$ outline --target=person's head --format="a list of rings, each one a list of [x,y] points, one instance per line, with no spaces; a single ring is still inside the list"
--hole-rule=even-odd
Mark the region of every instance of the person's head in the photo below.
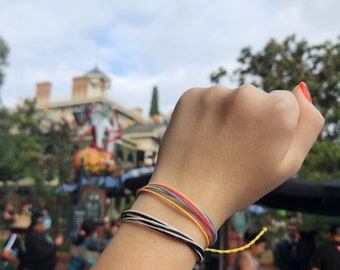
[[[22,207],[22,211],[25,213],[29,212],[31,207],[32,206],[28,204],[24,204]]]
[[[14,206],[11,204],[7,204],[6,207],[6,211],[8,211],[9,212],[14,211]]]
[[[255,257],[261,255],[265,250],[266,244],[266,240],[264,236],[261,236],[249,249],[250,253]],[[251,241],[255,239],[255,237],[262,231],[258,229],[249,229],[244,233],[244,237],[243,237],[246,244],[250,243]]]
[[[334,224],[330,226],[329,231],[329,236],[330,240],[340,241],[340,224]]]
[[[84,220],[82,224],[80,229],[83,233],[84,238],[88,238],[92,237],[95,232],[96,232],[97,227],[97,223],[93,218],[89,218],[85,220]]]
[[[45,231],[51,228],[52,222],[50,217],[48,214],[47,210],[43,209],[36,209],[32,211],[31,219],[31,223],[30,228],[41,231]]]
[[[286,232],[288,237],[292,239],[296,239],[298,236],[298,228],[296,224],[294,223],[288,223],[286,227]]]
[[[111,227],[111,223],[109,218],[105,216],[103,219],[103,223],[104,227],[105,230],[109,230]]]

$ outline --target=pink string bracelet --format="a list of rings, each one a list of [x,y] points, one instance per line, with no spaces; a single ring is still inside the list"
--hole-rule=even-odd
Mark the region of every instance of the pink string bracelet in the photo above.
[[[208,215],[203,209],[199,207],[186,196],[180,192],[168,186],[161,184],[149,184],[145,186],[142,188],[152,190],[159,193],[165,194],[175,199],[192,211],[199,219],[205,226],[207,229],[207,233],[209,236],[209,241],[208,246],[210,246],[215,243],[218,237],[217,229],[216,228],[213,223],[211,219]],[[139,192],[143,190],[137,191],[137,196],[139,193]]]

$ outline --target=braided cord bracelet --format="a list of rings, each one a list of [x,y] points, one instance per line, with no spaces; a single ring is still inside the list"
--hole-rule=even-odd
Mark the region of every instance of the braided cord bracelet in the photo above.
[[[243,246],[237,248],[224,250],[215,249],[209,248],[205,248],[205,251],[222,254],[235,253],[247,249],[251,246],[255,244],[258,239],[268,230],[266,227],[263,227],[262,229],[255,238],[248,243]]]

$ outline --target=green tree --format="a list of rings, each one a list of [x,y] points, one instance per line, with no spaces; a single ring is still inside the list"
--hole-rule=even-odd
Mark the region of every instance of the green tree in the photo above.
[[[57,121],[49,119],[48,124],[48,128],[44,135],[45,154],[44,161],[44,165],[46,169],[46,180],[52,180],[57,177],[60,183],[70,183],[73,173],[72,160],[76,145],[73,140],[76,136],[76,129],[69,122],[62,118],[61,121]]]
[[[155,115],[159,115],[158,102],[158,90],[157,86],[154,86],[153,88],[151,104],[149,116],[151,117]]]
[[[0,108],[0,177],[0,181],[4,181],[6,184],[6,180],[11,179],[13,174],[13,164],[15,153],[15,147],[13,139],[12,141],[12,136],[10,132],[11,128],[10,114],[9,114],[8,110],[4,108]]]
[[[254,50],[249,47],[242,49],[238,59],[239,67],[232,71],[232,79],[238,82],[239,84],[250,83],[269,92],[276,89],[291,89],[297,85],[300,81],[306,82],[313,98],[313,103],[321,112],[325,118],[326,122],[323,131],[318,140],[313,146],[304,163],[298,173],[298,177],[310,180],[325,180],[340,177],[340,83],[340,36],[336,42],[326,41],[320,44],[311,45],[305,40],[298,40],[294,34],[285,38],[281,43],[271,38],[262,50]],[[302,214],[303,227],[306,229],[326,232],[330,222],[334,221],[334,217],[328,217],[317,215],[312,215]],[[320,233],[317,240],[321,241],[324,234]],[[267,215],[271,215],[276,212],[270,211]],[[275,220],[280,219],[280,217],[274,217]]]
[[[314,146],[307,158],[304,164],[299,172],[299,176],[309,179],[324,179],[340,176],[340,172],[339,168],[340,164],[340,108],[339,104],[340,100],[340,37],[335,44],[328,40],[321,44],[313,45],[309,45],[306,40],[298,40],[294,34],[284,39],[282,43],[272,39],[264,46],[263,50],[258,51],[254,51],[249,47],[242,49],[238,61],[240,65],[237,69],[233,71],[233,76],[240,84],[251,83],[269,92],[276,89],[291,89],[301,81],[306,81],[313,98],[313,103],[321,112],[325,116],[326,123],[319,141]]]
[[[75,146],[73,140],[76,132],[74,128],[65,120],[56,121],[48,118],[37,110],[35,106],[35,101],[25,100],[23,104],[19,105],[14,112],[10,114],[5,108],[0,109],[0,173],[2,181],[12,180],[17,181],[26,177],[33,178],[38,186],[43,186],[45,180],[49,181],[58,178],[62,183],[69,182],[73,173],[72,162],[73,150]]]
[[[35,110],[35,102],[27,99],[20,105],[16,109],[10,116],[11,122],[11,133],[12,137],[11,139],[15,147],[13,158],[11,162],[11,170],[12,172],[11,179],[16,181],[28,177],[33,178],[38,185],[42,185],[45,176],[42,169],[43,167],[43,154],[42,137],[40,127],[41,119],[36,117]]]
[[[4,81],[4,77],[5,75],[3,69],[3,67],[7,65],[7,59],[9,52],[9,48],[7,44],[4,39],[0,36],[0,90]],[[2,106],[2,100],[1,91],[0,94],[0,106]]]
[[[7,59],[9,52],[9,48],[7,44],[4,39],[0,36],[0,87],[3,83],[4,76],[3,67],[5,66],[9,63],[7,63]]]
[[[220,68],[215,72],[212,72],[210,75],[210,81],[215,84],[219,84],[222,77],[223,77],[227,75],[227,71],[222,67],[218,67]]]

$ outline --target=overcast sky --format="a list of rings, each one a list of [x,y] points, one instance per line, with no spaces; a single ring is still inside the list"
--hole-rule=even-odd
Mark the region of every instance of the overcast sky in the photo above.
[[[228,69],[233,69],[242,48],[249,46],[260,51],[271,38],[281,41],[289,35],[296,34],[298,39],[305,39],[311,44],[322,43],[327,40],[335,41],[340,34],[340,1],[336,0],[167,0],[132,1],[128,0],[60,0],[56,1],[42,0],[2,0],[0,11],[0,35],[10,46],[9,66],[5,68],[5,81],[1,89],[2,99],[5,106],[13,107],[24,98],[34,98],[36,83],[47,81],[52,83],[52,97],[59,100],[71,99],[72,78],[81,76],[97,66],[112,79],[112,86],[108,93],[113,98],[128,107],[141,107],[144,115],[148,115],[151,99],[152,87],[157,86],[159,90],[159,107],[161,112],[165,114],[172,108],[183,91],[194,86],[207,86],[211,84],[209,78],[210,73],[222,66]],[[225,78],[220,82],[230,87],[235,86]]]

